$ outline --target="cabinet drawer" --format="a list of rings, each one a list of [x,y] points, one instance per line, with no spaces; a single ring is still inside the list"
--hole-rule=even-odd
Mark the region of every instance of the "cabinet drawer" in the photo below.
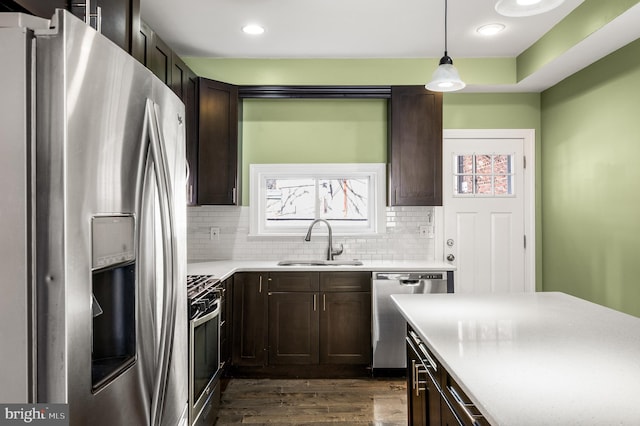
[[[269,273],[269,291],[274,292],[316,292],[319,288],[319,273],[315,272],[278,272],[278,273]]]
[[[371,272],[359,272],[342,271],[338,272],[320,272],[320,291],[325,292],[367,292],[371,291]]]
[[[444,372],[442,391],[447,402],[450,408],[454,413],[461,425],[476,426],[480,426],[489,425],[489,424],[474,404],[450,375]]]

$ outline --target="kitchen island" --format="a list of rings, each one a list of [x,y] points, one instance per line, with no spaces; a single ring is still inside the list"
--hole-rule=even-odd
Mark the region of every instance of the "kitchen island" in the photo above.
[[[640,319],[563,293],[528,293],[524,294],[459,294],[393,295],[393,300],[408,323],[432,354],[490,424],[506,426],[545,425],[640,425]]]

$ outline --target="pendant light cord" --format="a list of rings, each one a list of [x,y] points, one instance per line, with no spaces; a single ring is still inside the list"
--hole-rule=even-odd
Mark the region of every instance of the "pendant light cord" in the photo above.
[[[445,0],[445,13],[444,26],[445,32],[444,36],[445,40],[445,55],[446,57],[448,55],[447,50],[448,52],[447,43],[447,18],[448,12],[447,14],[448,6],[448,2],[449,1]]]

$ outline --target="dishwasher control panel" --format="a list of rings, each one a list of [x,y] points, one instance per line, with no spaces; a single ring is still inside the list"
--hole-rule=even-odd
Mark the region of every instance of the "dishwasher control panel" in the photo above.
[[[373,279],[376,280],[446,280],[447,276],[445,272],[414,272],[390,273],[382,272],[380,273],[374,273]]]

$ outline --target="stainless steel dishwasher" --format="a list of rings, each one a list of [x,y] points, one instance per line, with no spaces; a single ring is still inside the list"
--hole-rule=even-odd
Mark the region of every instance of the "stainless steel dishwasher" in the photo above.
[[[406,369],[406,347],[405,343],[406,331],[406,322],[389,296],[393,294],[453,293],[453,271],[438,271],[436,272],[374,272],[372,276],[373,280],[372,291],[372,314],[373,370]]]

